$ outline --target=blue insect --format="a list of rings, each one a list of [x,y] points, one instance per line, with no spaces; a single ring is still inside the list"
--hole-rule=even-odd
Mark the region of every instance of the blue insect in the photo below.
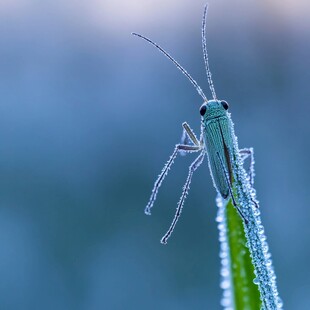
[[[250,171],[250,183],[253,184],[253,151],[251,148],[247,149],[238,150],[234,141],[233,125],[228,110],[229,106],[226,101],[217,99],[209,67],[206,39],[206,19],[208,6],[206,5],[204,11],[202,22],[202,39],[203,53],[209,87],[211,91],[213,99],[209,101],[198,84],[182,66],[160,46],[148,38],[140,34],[132,33],[132,34],[145,40],[154,46],[175,64],[175,65],[189,80],[203,99],[203,103],[200,108],[201,122],[201,132],[199,140],[193,131],[185,121],[182,125],[183,127],[183,134],[181,143],[176,145],[174,151],[155,182],[150,199],[145,209],[147,215],[151,215],[151,209],[156,199],[158,191],[163,181],[171,167],[175,159],[179,153],[184,153],[200,152],[199,156],[190,165],[188,174],[177,208],[175,215],[170,227],[161,240],[161,243],[166,244],[168,239],[171,235],[180,216],[189,188],[192,178],[194,172],[202,163],[207,153],[209,167],[215,188],[222,198],[226,199],[231,198],[233,204],[246,225],[248,222],[234,196],[233,188],[234,180],[233,168],[237,157],[243,160],[249,156],[251,160]],[[252,202],[258,207],[257,201]]]

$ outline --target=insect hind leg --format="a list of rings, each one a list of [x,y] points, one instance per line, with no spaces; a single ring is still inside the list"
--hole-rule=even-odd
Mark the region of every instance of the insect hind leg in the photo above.
[[[179,151],[186,152],[196,152],[200,150],[201,149],[200,147],[195,145],[191,145],[177,144],[173,152],[168,161],[165,165],[157,179],[154,184],[151,196],[147,205],[144,212],[148,215],[151,215],[151,208],[152,208],[157,196],[158,191],[163,181],[167,175]]]
[[[243,163],[248,157],[250,157],[250,161],[249,174],[249,180],[252,187],[254,184],[255,171],[254,168],[255,161],[254,158],[254,152],[253,148],[246,148],[238,150],[240,155],[241,155],[241,159]]]
[[[252,148],[245,148],[239,150],[239,154],[241,155],[241,160],[244,162],[249,156],[250,158],[250,165],[248,174],[249,176],[249,181],[253,189],[254,183],[255,171],[254,166],[255,162],[254,157],[254,149]],[[251,198],[251,199],[254,204],[256,208],[259,208],[259,203],[253,198]]]
[[[177,222],[181,214],[183,208],[184,202],[187,196],[189,188],[193,174],[201,164],[203,161],[205,154],[203,150],[200,154],[190,166],[187,178],[183,188],[183,191],[179,201],[178,204],[174,218],[168,230],[164,236],[162,237],[161,242],[163,244],[167,244],[167,241],[173,232]]]

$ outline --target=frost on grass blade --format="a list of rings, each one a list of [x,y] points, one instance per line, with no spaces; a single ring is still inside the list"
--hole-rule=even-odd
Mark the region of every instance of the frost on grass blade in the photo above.
[[[225,310],[229,310],[234,309],[234,305],[231,273],[230,269],[231,263],[229,252],[229,244],[227,238],[227,231],[226,218],[225,211],[226,203],[223,199],[219,193],[216,198],[216,202],[218,209],[216,220],[218,222],[219,236],[220,245],[221,275],[221,281],[220,285],[223,290],[223,296],[222,294],[221,304]]]
[[[248,222],[244,227],[247,242],[247,246],[249,250],[254,268],[254,271],[256,278],[252,280],[258,285],[263,309],[268,310],[283,309],[283,303],[279,296],[276,283],[276,278],[271,259],[271,255],[269,250],[260,216],[260,211],[257,207],[256,193],[251,184],[250,180],[243,167],[243,162],[239,152],[237,138],[234,132],[233,123],[229,115],[229,120],[231,124],[231,128],[234,145],[232,151],[233,161],[232,159],[233,167],[234,189],[237,202]]]

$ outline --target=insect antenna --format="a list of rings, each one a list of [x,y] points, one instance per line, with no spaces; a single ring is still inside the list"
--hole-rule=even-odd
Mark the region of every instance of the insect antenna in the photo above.
[[[140,34],[136,33],[132,33],[132,35],[139,37],[145,40],[154,46],[161,52],[171,61],[172,61],[177,68],[186,76],[193,85],[199,94],[203,99],[206,103],[208,101],[207,98],[200,87],[197,83],[185,69],[171,56],[161,47],[150,39]]]
[[[212,75],[210,69],[208,59],[207,45],[206,38],[206,20],[207,16],[208,4],[206,4],[204,10],[204,12],[202,22],[202,41],[203,53],[206,71],[209,87],[211,91],[213,99],[216,100],[216,95],[215,90],[212,79]]]

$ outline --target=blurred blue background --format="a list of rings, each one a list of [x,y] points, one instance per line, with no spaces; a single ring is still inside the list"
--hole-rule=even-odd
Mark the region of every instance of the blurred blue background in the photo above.
[[[112,309],[220,309],[219,249],[214,188],[206,164],[195,174],[182,217],[168,246],[163,246],[158,242],[170,224],[190,163],[195,156],[178,158],[160,191],[152,217],[146,217],[143,212],[156,177],[182,135],[181,123],[186,120],[197,133],[200,127],[199,108],[202,101],[190,84],[171,63],[146,43],[130,35],[132,30],[147,35],[166,48],[192,75],[210,97],[204,70],[201,45],[201,23],[204,1],[139,1],[92,0],[86,1],[64,0],[43,1],[27,0],[0,0],[0,309],[75,309],[79,310]],[[310,305],[309,263],[310,255],[309,161],[310,35],[310,3],[306,0],[220,1],[209,0],[208,33],[209,60],[218,97],[228,101],[240,147],[254,146],[256,163],[256,187],[261,206],[262,216],[278,278],[278,287],[286,309],[308,309]]]

